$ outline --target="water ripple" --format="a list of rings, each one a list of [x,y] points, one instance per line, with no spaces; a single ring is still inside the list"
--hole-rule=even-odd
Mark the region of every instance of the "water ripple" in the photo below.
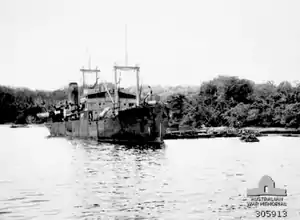
[[[0,186],[0,219],[71,219],[86,220],[111,219],[118,220],[133,219],[168,219],[180,220],[185,219],[210,220],[232,219],[236,220],[247,219],[253,219],[254,213],[247,206],[247,199],[245,195],[247,188],[256,186],[261,176],[267,174],[272,176],[280,186],[288,189],[288,199],[290,219],[297,219],[300,208],[300,173],[296,168],[300,166],[298,156],[300,152],[299,145],[300,139],[286,139],[279,137],[262,137],[262,141],[256,145],[239,144],[235,139],[212,139],[167,141],[166,146],[160,149],[135,149],[131,147],[105,144],[98,144],[94,142],[57,138],[47,139],[37,138],[37,129],[24,129],[20,132],[14,130],[14,140],[9,138],[13,129],[0,127],[4,139],[3,143],[11,143],[9,147],[4,145],[0,145],[0,171],[1,175]],[[267,157],[257,152],[273,152]]]

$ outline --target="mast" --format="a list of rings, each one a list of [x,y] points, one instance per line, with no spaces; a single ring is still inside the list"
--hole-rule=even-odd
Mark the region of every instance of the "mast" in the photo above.
[[[139,106],[140,104],[140,93],[139,78],[140,68],[138,65],[134,66],[132,66],[128,65],[128,60],[127,41],[127,23],[125,26],[125,65],[123,66],[114,65],[114,69],[115,87],[115,92],[114,97],[115,95],[114,109],[116,114],[117,114],[119,109],[120,109],[119,102],[119,91],[118,87],[119,81],[117,73],[119,71],[135,71],[136,73],[136,106]]]
[[[114,68],[114,76],[115,82],[114,97],[114,101],[113,105],[115,114],[117,114],[119,107],[119,98],[118,94],[119,96],[118,91],[119,93],[118,86],[118,79],[117,72],[117,68]]]
[[[91,69],[91,54],[89,57],[89,69]]]
[[[115,65],[114,67],[115,79],[115,84],[116,92],[118,89],[118,79],[117,72],[118,70],[123,71],[135,71],[136,73],[136,106],[139,106],[140,102],[139,87],[139,79],[140,67],[136,65],[137,66],[119,66]],[[118,93],[115,93],[115,103],[118,105]],[[117,109],[120,107],[118,106],[116,106],[116,110]]]
[[[129,65],[128,64],[128,59],[127,44],[127,23],[125,26],[125,66]]]
[[[81,95],[87,95],[84,93],[88,93],[88,91],[85,92],[85,89],[88,89],[88,87],[85,82],[85,74],[96,74],[96,82],[98,78],[98,74],[100,71],[97,66],[95,69],[91,69],[91,67],[90,67],[87,69],[86,70],[83,66],[80,70],[82,72],[83,76],[83,86],[82,84],[83,90],[83,94]]]

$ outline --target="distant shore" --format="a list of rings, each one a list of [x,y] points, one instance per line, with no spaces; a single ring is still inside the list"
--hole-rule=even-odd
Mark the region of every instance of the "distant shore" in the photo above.
[[[300,135],[300,128],[295,128],[275,127],[247,127],[237,128],[222,126],[218,127],[208,127],[197,129],[192,129],[188,130],[186,129],[178,130],[174,130],[166,133],[171,134],[169,133],[176,134],[192,133],[205,134],[220,134],[224,133],[231,134],[238,133],[244,131],[249,131],[256,132],[262,134],[289,134]],[[1,125],[24,125],[26,124],[9,123],[5,123]],[[39,124],[27,124],[30,125],[39,126],[43,126],[43,123]]]
[[[277,127],[271,127],[267,128],[257,127],[249,127],[247,128],[243,128],[241,129],[246,129],[251,130],[258,131],[263,134],[300,134],[300,129],[292,128],[287,128],[281,127],[283,128]]]
[[[228,131],[233,129],[234,130],[243,130],[256,131],[263,134],[300,134],[300,129],[293,128],[277,127],[245,127],[239,128],[221,127],[211,127],[206,129],[213,131]]]
[[[222,127],[208,127],[206,128],[190,130],[183,130],[171,131],[167,132],[165,139],[182,139],[201,138],[205,138],[228,137],[241,137],[243,133],[249,132],[249,131],[254,133],[258,136],[265,136],[275,134],[273,135],[291,136],[300,137],[300,129],[293,128],[275,127],[246,127],[242,128]]]
[[[167,131],[167,132],[164,138],[165,140],[172,139],[197,139],[206,138],[229,137],[241,137],[245,133],[249,132],[254,133],[257,137],[264,136],[273,135],[277,135],[289,137],[300,137],[300,129],[295,128],[273,127],[247,127],[239,128],[227,127],[209,127],[198,129],[193,129],[187,130],[187,129]],[[5,125],[9,125],[13,128],[19,128],[30,127],[27,125],[20,125],[12,123],[6,123]],[[28,124],[35,126],[43,126],[43,124]]]

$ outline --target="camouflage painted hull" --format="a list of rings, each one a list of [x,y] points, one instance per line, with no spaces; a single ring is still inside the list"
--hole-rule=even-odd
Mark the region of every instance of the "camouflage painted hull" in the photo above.
[[[142,108],[137,108],[120,111],[117,116],[105,118],[95,121],[89,121],[87,112],[78,120],[62,122],[55,122],[46,124],[50,132],[50,136],[63,136],[84,139],[92,139],[101,142],[105,142],[121,144],[162,144],[166,132],[167,120],[167,116],[161,108],[157,107],[140,107]]]

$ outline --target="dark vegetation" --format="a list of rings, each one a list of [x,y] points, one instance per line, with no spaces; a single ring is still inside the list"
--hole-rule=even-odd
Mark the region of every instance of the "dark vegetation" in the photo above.
[[[292,86],[290,82],[283,82],[277,85],[271,82],[260,84],[256,84],[249,80],[226,76],[219,76],[219,77],[204,83],[198,87],[182,87],[184,86],[170,87],[152,86],[153,93],[161,96],[161,99],[167,103],[171,111],[170,127],[179,128],[182,126],[188,126],[194,128],[199,128],[204,125],[211,127],[223,126],[238,127],[283,127],[298,128],[300,124],[300,84]],[[67,99],[67,88],[49,92],[45,91],[34,91],[26,89],[17,89],[0,86],[0,123],[16,122],[25,123],[28,115],[35,115],[36,113],[50,110],[52,105],[60,101]],[[135,87],[126,89],[131,92],[135,92]],[[142,96],[147,93],[147,85],[143,91]]]
[[[6,123],[10,123],[12,122],[21,124],[28,123],[28,119],[30,119],[30,122],[35,122],[37,113],[44,112],[48,110],[52,109],[52,105],[59,101],[66,99],[66,93],[63,89],[55,91],[47,92],[49,91],[35,91],[24,88],[13,88],[4,86],[0,86],[0,124]]]
[[[274,83],[270,82],[262,84],[257,84],[248,80],[235,77],[220,76],[202,84],[199,91],[195,94],[174,94],[168,98],[168,102],[173,112],[173,116],[170,122],[171,126],[176,127],[184,125],[188,125],[195,128],[201,127],[202,125],[214,127],[218,126],[241,127],[283,127],[298,128],[300,124],[300,84],[293,86],[288,82],[281,82],[277,87]]]

